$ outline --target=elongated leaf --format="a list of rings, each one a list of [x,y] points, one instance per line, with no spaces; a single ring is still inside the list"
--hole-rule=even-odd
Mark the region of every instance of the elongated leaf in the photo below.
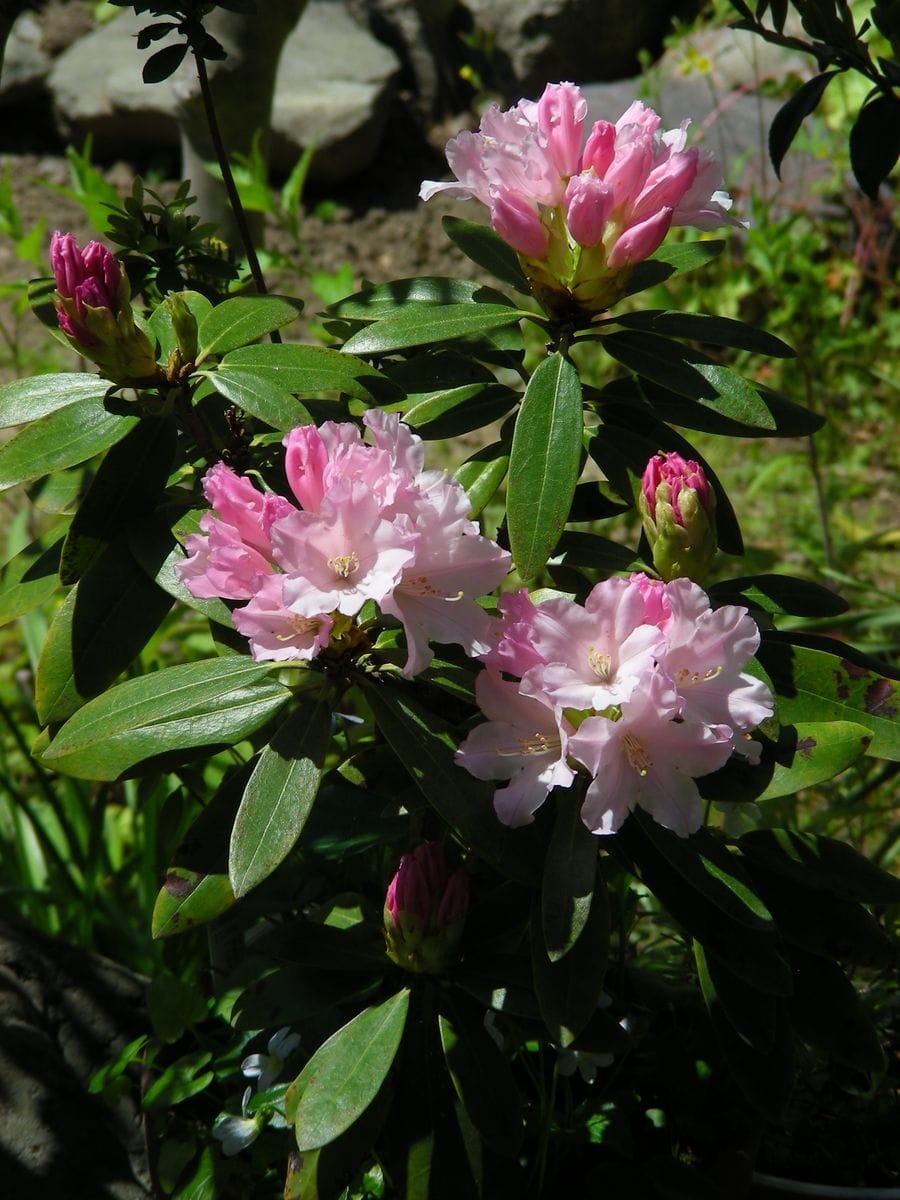
[[[402,309],[358,331],[344,344],[343,351],[356,355],[376,355],[410,347],[445,342],[517,323],[522,317],[531,315],[504,304],[488,303],[469,303],[426,306]]]
[[[176,565],[184,562],[185,556],[175,537],[176,532],[182,540],[190,533],[198,532],[202,511],[196,511],[183,515],[174,531],[160,512],[133,525],[127,533],[129,549],[146,574],[166,592],[185,605],[202,613],[211,620],[232,629],[231,612],[219,598],[200,599],[193,596],[175,574]]]
[[[606,888],[598,869],[598,878],[593,890],[589,914],[579,936],[562,959],[551,961],[544,941],[540,900],[536,898],[532,908],[531,923],[531,954],[535,990],[542,1016],[555,1044],[568,1047],[589,1023],[600,1001],[609,953],[609,908]]]
[[[413,306],[462,304],[470,302],[510,303],[507,298],[490,288],[475,281],[445,277],[426,276],[401,279],[366,288],[329,306],[327,311],[330,315],[345,319],[373,321]]]
[[[491,786],[470,775],[452,761],[459,739],[454,730],[436,715],[421,708],[414,699],[411,688],[360,680],[361,684],[380,730],[431,806],[460,836],[503,874],[523,882],[532,882],[538,874],[540,849],[532,827],[514,830],[500,823],[493,811]]]
[[[509,462],[509,447],[504,442],[495,442],[477,451],[456,470],[455,475],[457,480],[467,492],[470,503],[469,517],[473,519],[480,514],[496,493],[507,474]]]
[[[259,664],[242,657],[229,657],[169,667],[156,673],[121,683],[87,704],[70,718],[42,754],[43,759],[61,772],[82,778],[112,780],[143,759],[182,748],[234,743],[249,735],[271,718],[289,699],[290,691],[270,677],[271,664]]]
[[[558,351],[541,362],[529,382],[516,423],[512,445],[508,480],[507,513],[511,549],[516,567],[523,580],[532,579],[541,571],[559,539],[568,516],[579,472],[583,423],[581,386],[575,366]]]
[[[616,317],[616,323],[626,328],[645,329],[667,337],[683,338],[708,344],[744,349],[772,357],[785,358],[795,357],[795,351],[779,338],[763,330],[738,320],[705,314],[658,310],[647,310]]]
[[[365,401],[377,398],[382,401],[394,390],[382,373],[360,360],[329,347],[291,344],[263,344],[236,348],[223,358],[212,378],[237,372],[244,378],[251,374],[291,394],[317,396],[325,392],[338,392]],[[296,416],[293,424],[302,423]]]
[[[274,296],[232,297],[217,305],[201,322],[198,331],[199,352],[196,360],[198,365],[211,355],[223,355],[229,351],[254,341],[291,322],[297,317],[299,310],[297,302]]]
[[[629,279],[626,295],[631,295],[662,282],[676,275],[690,271],[709,262],[721,253],[725,245],[724,240],[710,240],[687,243],[664,245],[657,250],[653,258],[637,264]]]
[[[557,543],[554,559],[567,566],[585,567],[609,573],[624,571],[646,571],[647,565],[640,556],[626,546],[594,534],[571,530],[565,530]]]
[[[764,800],[791,794],[833,778],[865,754],[870,746],[872,735],[867,727],[854,722],[844,721],[800,722],[795,725],[782,727],[771,779],[758,798]]]
[[[439,1029],[446,1064],[459,1099],[468,1117],[486,1143],[505,1157],[513,1157],[521,1146],[524,1130],[518,1089],[504,1056],[484,1028],[483,1013],[456,993],[448,991],[443,998],[444,1011],[439,1015]]]
[[[327,1145],[351,1127],[376,1097],[393,1063],[403,1035],[409,1002],[409,991],[404,989],[380,1005],[365,1010],[329,1038],[316,1052],[298,1078],[297,1087],[301,1094],[295,1115],[295,1126],[298,1149],[302,1152]]]
[[[84,373],[63,373],[30,376],[10,382],[0,387],[0,428],[31,422],[79,401],[101,402],[113,384],[95,375]]]
[[[41,604],[54,593],[59,585],[58,570],[64,533],[56,533],[37,540],[24,548],[0,569],[0,628]]]
[[[775,115],[769,130],[769,154],[776,174],[780,179],[780,169],[784,157],[806,117],[815,110],[827,86],[840,71],[831,71],[819,74],[801,85]]]
[[[255,982],[243,992],[234,1005],[231,1020],[236,1028],[242,1030],[274,1029],[300,1021],[305,1021],[371,992],[377,976],[325,970],[317,971],[305,966],[279,965],[276,970]]]
[[[847,899],[875,905],[900,904],[900,879],[887,873],[846,843],[814,834],[775,829],[752,831],[742,836],[740,843],[743,853],[750,858],[761,862],[768,868],[810,887]]]
[[[469,396],[460,398],[459,402],[448,406],[444,412],[437,412],[438,404],[427,414],[419,409],[415,422],[409,420],[409,414],[403,418],[416,426],[417,433],[426,440],[453,439],[474,431],[479,431],[489,425],[504,418],[519,402],[519,394],[503,385],[493,384],[479,389]],[[428,420],[420,419],[427,415]]]
[[[739,1037],[753,1049],[763,1054],[771,1053],[774,1048],[777,1026],[777,998],[754,989],[729,971],[713,956],[707,956],[701,944],[694,941],[693,946],[702,994],[710,1012],[717,1006]]]
[[[274,428],[286,432],[298,425],[314,423],[307,409],[289,392],[252,371],[244,371],[234,368],[221,368],[209,374],[210,381],[218,392],[237,406]]]
[[[877,1072],[885,1069],[884,1053],[877,1033],[866,1013],[852,983],[835,963],[815,955],[795,951],[791,953],[796,987],[790,1005],[792,1023],[801,1038],[824,1052],[833,1060],[864,1072]]]
[[[107,412],[96,399],[81,399],[29,425],[0,447],[0,491],[16,485],[85,461],[111,446],[125,436],[135,425],[137,418]]]
[[[865,726],[872,736],[867,753],[897,761],[900,757],[900,685],[860,666],[849,658],[795,645],[766,636],[756,654],[777,695],[777,716],[785,723],[844,721]]]
[[[754,1108],[770,1120],[778,1120],[784,1112],[793,1085],[793,1047],[786,1001],[776,997],[774,1001],[775,1017],[772,1046],[763,1050],[755,1049],[737,1031],[723,1005],[714,1003],[710,1008],[710,1018],[726,1064],[736,1083]]]
[[[226,874],[202,874],[178,867],[169,869],[153,908],[151,930],[153,938],[158,939],[189,931],[219,916],[235,903],[235,898]]]
[[[133,521],[148,514],[153,510],[169,476],[176,448],[177,428],[173,418],[145,419],[109,450],[99,467],[71,523],[62,554],[60,569],[61,582],[66,585],[75,583],[123,529]]]
[[[873,200],[877,200],[880,186],[892,171],[900,158],[900,102],[895,95],[882,94],[877,95],[861,109],[849,134],[849,144],[852,170],[862,190]]]
[[[232,832],[229,856],[229,876],[236,897],[240,898],[268,876],[288,854],[298,839],[317,793],[330,740],[332,697],[329,692],[308,703],[303,703],[294,711],[262,753],[245,790]]]
[[[587,830],[581,818],[582,795],[565,793],[559,797],[552,836],[545,861],[541,892],[542,927],[544,942],[550,962],[555,962],[566,955],[581,935],[589,917],[597,875],[597,838]]]
[[[133,559],[123,541],[111,543],[93,563],[57,611],[43,645],[35,676],[35,704],[41,723],[62,722],[91,697],[103,691],[134,660],[170,610],[172,599],[152,582]]]
[[[755,576],[719,581],[710,588],[710,594],[716,604],[745,604],[773,614],[788,614],[802,616],[827,616],[840,615],[848,610],[848,602],[836,593],[811,581],[794,577],[774,574],[762,574]]]
[[[515,252],[494,230],[489,227],[450,216],[446,216],[441,219],[443,227],[448,236],[468,258],[491,273],[497,278],[525,295],[530,295],[530,288]]]

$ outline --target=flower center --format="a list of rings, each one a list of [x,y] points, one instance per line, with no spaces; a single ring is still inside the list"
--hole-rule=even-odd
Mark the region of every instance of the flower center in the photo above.
[[[352,549],[349,553],[335,556],[327,560],[328,567],[333,571],[335,575],[342,579],[347,579],[358,569],[360,564],[358,555]]]
[[[623,735],[622,740],[629,763],[634,770],[642,777],[646,776],[652,767],[652,761],[643,746],[633,734],[629,732]]]
[[[522,755],[530,755],[545,754],[553,750],[559,749],[559,740],[536,731],[532,734],[520,736],[516,738],[515,748],[511,749],[498,748],[497,753],[499,757],[514,757]]]
[[[681,686],[686,684],[691,685],[695,685],[712,679],[718,676],[723,669],[721,665],[711,668],[703,673],[692,671],[688,668],[679,668],[674,674],[676,685]]]
[[[588,659],[590,667],[596,676],[604,683],[610,683],[613,674],[612,667],[612,660],[609,654],[598,652],[593,645],[588,647]]]

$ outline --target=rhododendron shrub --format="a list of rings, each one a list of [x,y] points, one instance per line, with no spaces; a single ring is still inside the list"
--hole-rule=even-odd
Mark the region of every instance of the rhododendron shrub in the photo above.
[[[491,226],[447,218],[447,234],[478,268],[471,279],[424,276],[363,287],[324,314],[329,344],[304,345],[293,332],[299,305],[288,296],[228,294],[207,277],[141,310],[126,275],[133,264],[159,288],[184,247],[148,251],[161,209],[137,216],[138,192],[113,222],[122,251],[57,233],[51,245],[56,333],[100,369],[45,375],[0,387],[0,421],[23,428],[0,444],[0,484],[39,483],[41,536],[2,567],[1,609],[8,620],[40,607],[26,642],[46,627],[33,682],[42,790],[63,774],[87,781],[149,831],[144,878],[161,849],[151,931],[161,940],[187,933],[147,991],[156,1033],[138,1041],[142,1108],[167,1138],[158,1173],[168,1195],[496,1198],[565,1194],[567,1180],[601,1194],[717,1194],[738,1129],[742,1155],[791,1088],[791,1038],[821,1047],[837,1027],[842,1063],[878,1072],[882,1053],[847,973],[855,956],[876,965],[892,953],[878,913],[898,899],[898,883],[846,846],[779,827],[776,799],[818,786],[866,756],[900,758],[895,681],[849,643],[835,582],[732,570],[744,548],[737,499],[692,437],[808,438],[822,419],[758,381],[772,376],[758,358],[793,353],[781,340],[730,318],[676,311],[679,272],[699,269],[723,247],[707,231],[736,226],[714,159],[641,102],[591,121],[578,86],[559,82],[449,142],[450,181],[423,184],[423,196],[471,195],[488,207]],[[104,1076],[117,1097],[129,1080],[122,1061]],[[175,61],[168,45],[151,60],[151,75]],[[162,23],[144,35],[147,45],[176,27]],[[693,240],[664,242],[681,225]]]

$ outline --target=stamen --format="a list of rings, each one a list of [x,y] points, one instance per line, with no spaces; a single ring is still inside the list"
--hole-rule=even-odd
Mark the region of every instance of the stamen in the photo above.
[[[311,618],[292,613],[286,617],[286,622],[292,631],[292,633],[276,634],[276,640],[282,642],[291,640],[293,636],[304,636],[318,631],[320,624],[319,618]]]
[[[346,579],[350,577],[359,567],[359,558],[355,551],[351,551],[347,554],[339,555],[327,560],[327,565],[339,578]]]
[[[653,766],[652,761],[642,745],[633,734],[629,732],[623,735],[622,740],[630,766],[642,777],[645,777]]]
[[[558,739],[549,737],[542,733],[535,731],[532,735],[516,737],[516,747],[511,749],[498,748],[496,752],[499,757],[515,757],[523,755],[545,754],[552,750],[557,750],[561,747]]]
[[[591,668],[594,673],[602,682],[606,683],[610,682],[612,675],[612,660],[609,654],[598,652],[592,644],[588,648],[588,661]]]

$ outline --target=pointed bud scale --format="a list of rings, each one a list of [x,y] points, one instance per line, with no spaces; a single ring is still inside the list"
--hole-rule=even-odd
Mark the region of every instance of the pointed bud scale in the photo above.
[[[643,474],[639,502],[645,532],[652,550],[654,566],[665,581],[686,577],[703,584],[716,551],[715,495],[701,467],[694,461],[685,459],[676,452],[656,454],[648,463]]]
[[[430,842],[401,857],[399,866],[387,889],[383,916],[387,955],[398,965],[413,972],[437,974],[444,971],[456,955],[468,908],[469,894],[468,879],[462,867],[449,872],[441,843]]]

